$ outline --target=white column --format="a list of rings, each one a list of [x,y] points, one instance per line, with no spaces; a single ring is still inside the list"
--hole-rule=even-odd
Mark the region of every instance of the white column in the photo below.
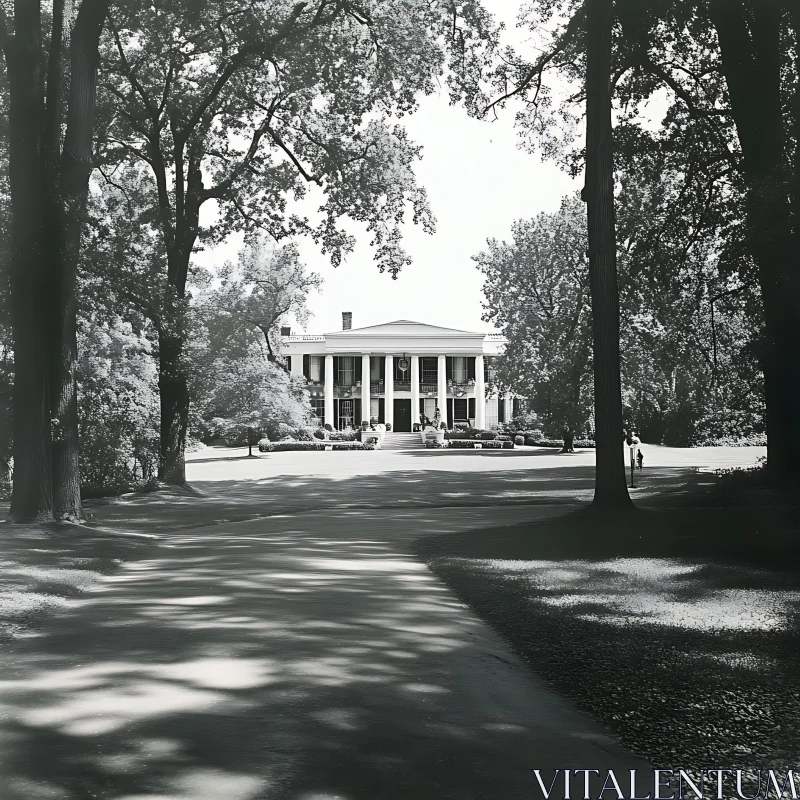
[[[484,429],[486,425],[485,410],[485,394],[484,371],[484,357],[483,354],[476,356],[475,365],[475,426],[479,429]]]
[[[370,358],[369,354],[362,354],[362,360],[361,381],[362,385],[361,400],[361,420],[356,420],[356,425],[360,426],[360,424],[363,420],[370,421]]]
[[[439,355],[437,367],[438,401],[438,407],[440,411],[442,419],[447,423],[447,394],[446,371],[446,355]]]
[[[334,419],[334,364],[333,355],[325,355],[324,394],[324,399],[325,403],[324,408],[325,422],[329,424],[335,429],[338,427]]]
[[[386,355],[385,360],[385,379],[384,386],[385,408],[385,422],[394,426],[393,409],[394,377],[393,355]]]
[[[419,423],[420,419],[419,401],[420,397],[419,372],[419,355],[411,355],[411,417],[412,429],[414,423]]]
[[[291,355],[291,365],[290,374],[294,377],[303,377],[303,354],[296,353]]]

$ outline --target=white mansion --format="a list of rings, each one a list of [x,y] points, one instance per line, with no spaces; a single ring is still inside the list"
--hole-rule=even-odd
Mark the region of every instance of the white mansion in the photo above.
[[[517,401],[510,396],[487,395],[487,386],[491,384],[492,361],[502,350],[505,340],[501,335],[468,332],[403,320],[361,328],[352,329],[352,313],[343,312],[343,330],[323,335],[291,335],[291,329],[282,328],[282,352],[292,375],[305,377],[310,390],[312,407],[319,420],[339,430],[359,426],[362,421],[389,423],[394,431],[410,431],[422,414],[433,419],[437,406],[450,429],[457,423],[468,423],[480,429],[510,419]]]

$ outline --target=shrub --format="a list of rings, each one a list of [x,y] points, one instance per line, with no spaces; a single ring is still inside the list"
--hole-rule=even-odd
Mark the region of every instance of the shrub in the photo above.
[[[488,441],[496,439],[498,435],[495,431],[491,430],[492,431],[482,431],[476,438],[481,440]]]
[[[356,433],[347,431],[332,431],[328,437],[331,442],[335,442],[337,441],[342,442],[347,441],[351,442],[356,440]]]
[[[525,444],[525,440],[524,436],[520,435],[516,435],[514,438],[514,444],[518,446],[521,446]]]
[[[372,448],[366,447],[360,442],[354,441],[335,441],[325,442],[317,440],[307,441],[299,441],[290,439],[286,439],[279,442],[272,442],[267,439],[263,439],[258,443],[259,451],[264,452],[312,451],[324,451],[326,444],[331,445],[334,450],[351,450],[374,449],[374,444]]]
[[[740,437],[732,436],[726,436],[714,437],[710,436],[702,437],[693,443],[693,446],[731,446],[735,447],[756,446],[767,446],[767,440],[766,434],[753,433],[749,435]]]
[[[324,440],[325,438],[325,431],[322,429],[316,429],[313,433],[313,437],[319,440]]]
[[[314,441],[315,433],[320,429],[301,428],[297,428],[295,432],[295,438],[299,441]]]
[[[392,424],[388,422],[386,423],[385,424],[386,430],[387,432],[391,432],[392,430]]]
[[[326,431],[331,432],[333,431],[333,428],[331,424],[329,423],[325,423],[324,426],[323,426]]]

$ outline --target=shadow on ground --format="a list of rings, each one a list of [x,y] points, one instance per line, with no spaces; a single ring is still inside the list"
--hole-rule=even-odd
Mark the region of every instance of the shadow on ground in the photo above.
[[[343,512],[334,524],[323,514],[174,534],[146,558],[134,563],[42,628],[35,642],[18,642],[2,661],[3,800],[110,798],[121,800],[168,798],[199,800],[423,798],[527,797],[532,790],[531,768],[552,769],[579,757],[621,767],[640,766],[591,723],[536,686],[534,678],[507,659],[514,659],[418,560],[399,551],[393,543],[403,536],[352,534],[380,526],[394,526],[398,531],[453,530],[425,513],[399,512]]]
[[[559,467],[462,472],[451,470],[421,469],[350,475],[289,474],[247,479],[200,480],[193,484],[195,495],[162,491],[87,502],[86,507],[94,525],[103,528],[161,533],[177,529],[316,510],[403,508],[431,508],[580,503],[590,501],[593,495],[594,467],[572,463]],[[683,468],[661,468],[648,471],[635,495],[643,501],[669,489],[678,497],[693,490],[696,471]],[[425,454],[422,450],[418,457],[425,464]]]
[[[704,768],[721,763],[734,768],[791,767],[800,748],[800,735],[794,722],[800,713],[800,587],[797,518],[780,509],[637,510],[624,515],[602,516],[584,510],[533,524],[470,531],[419,540],[416,548],[436,574],[498,631],[552,686],[601,719],[635,752],[661,767]]]

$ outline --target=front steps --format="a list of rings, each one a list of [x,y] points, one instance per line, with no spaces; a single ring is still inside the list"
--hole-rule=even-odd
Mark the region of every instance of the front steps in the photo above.
[[[384,434],[382,445],[382,450],[406,451],[411,450],[424,449],[424,445],[421,439],[420,433],[395,432],[388,432]]]

